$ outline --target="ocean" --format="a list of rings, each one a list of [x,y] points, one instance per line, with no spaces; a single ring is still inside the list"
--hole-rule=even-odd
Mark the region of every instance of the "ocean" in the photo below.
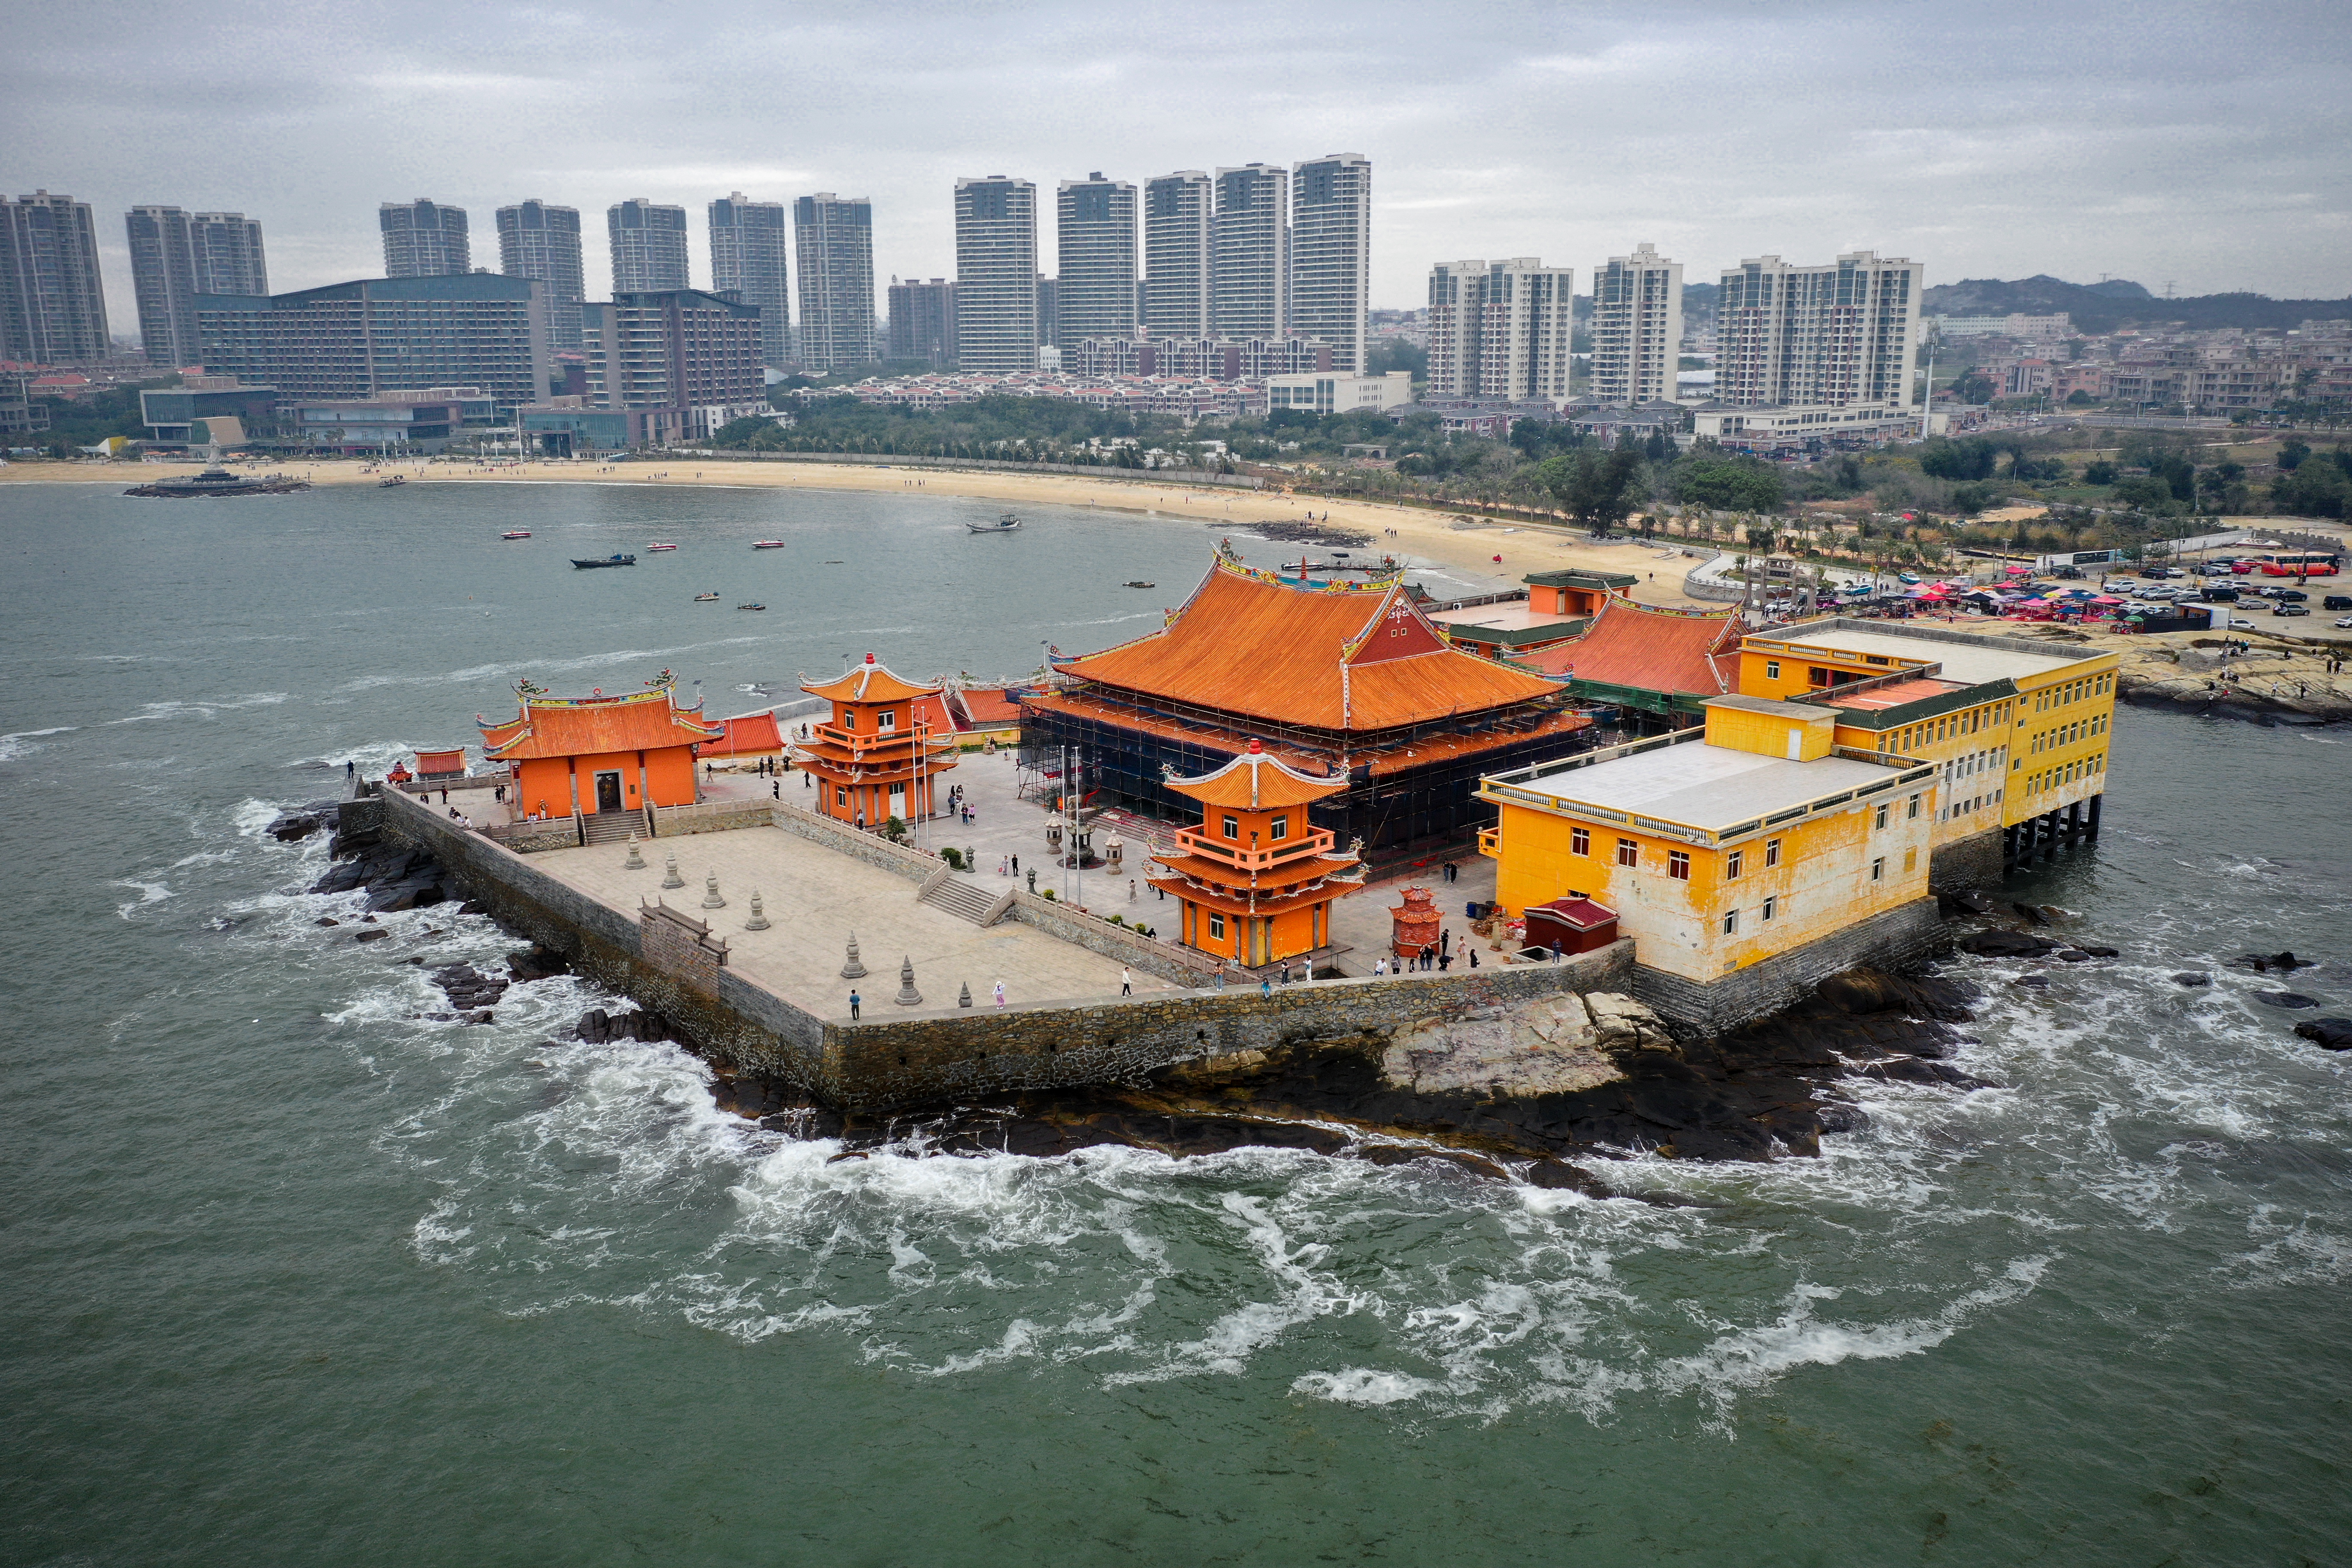
[[[362,947],[314,922],[357,901],[306,895],[326,847],[263,835],[277,812],[512,710],[512,682],[625,690],[668,667],[724,714],[763,704],[869,650],[905,673],[1010,674],[1143,632],[1198,579],[1216,531],[1178,518],[1041,506],[1015,537],[967,536],[1000,506],[933,495],[478,484],[197,502],[125,500],[110,486],[0,485],[5,682],[0,685],[0,1073],[7,1110],[0,1283],[0,1559],[21,1564],[1362,1563],[2332,1563],[2351,1538],[2352,1060],[2307,1046],[2256,992],[2288,986],[2352,1012],[2352,828],[2344,811],[2352,735],[2119,712],[2104,843],[2011,886],[2125,954],[2014,989],[2017,963],[1953,961],[1986,994],[1956,1066],[2004,1087],[1969,1094],[1854,1080],[1869,1121],[1812,1159],[1763,1165],[1610,1164],[1612,1183],[1689,1200],[1668,1207],[1261,1149],[1210,1157],[923,1158],[919,1143],[846,1163],[713,1110],[702,1065],[674,1046],[559,1042],[597,992],[572,977],[514,987],[488,1027],[441,1024],[419,957],[491,966],[517,942],[448,907],[385,917],[394,938]],[[2322,962],[2284,982],[2227,966],[2284,947]],[[567,564],[657,539],[681,548],[619,572]]]

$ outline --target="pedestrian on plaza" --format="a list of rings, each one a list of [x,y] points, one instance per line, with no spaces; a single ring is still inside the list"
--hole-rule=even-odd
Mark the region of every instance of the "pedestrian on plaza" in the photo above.
[[[1551,961],[1555,965],[1562,960],[1562,949],[1559,942],[1556,938],[1551,944]]]
[[[1475,971],[1479,965],[1479,959],[1475,945],[1465,946],[1465,951],[1468,954],[1468,967]]]
[[[355,762],[347,760],[346,764],[346,777],[348,781],[355,775]]]
[[[772,795],[776,800],[781,801],[781,783],[780,779],[772,783]]]
[[[448,800],[448,792],[446,787],[443,787],[440,792],[440,802],[446,805]]]
[[[1129,886],[1129,901],[1137,901],[1137,880],[1131,877]]]
[[[1017,853],[1010,857],[1011,872],[1015,876],[1019,876],[1021,872]]]
[[[1451,953],[1440,953],[1437,963],[1438,968],[1441,973],[1448,972],[1453,959]]]
[[[1271,982],[1268,977],[1261,976],[1261,994],[1265,996],[1271,996]]]
[[[994,1005],[1001,1009],[1006,1005],[1006,993],[1003,982],[1000,979],[994,983],[993,993]]]
[[[849,1004],[852,1020],[858,1021],[860,1013],[861,999],[859,994],[854,988],[849,996]]]
[[[1121,978],[1120,995],[1132,995],[1131,973],[1127,966],[1122,965],[1120,972]]]
[[[1384,956],[1376,962],[1374,973],[1376,977],[1387,975],[1388,970],[1388,960]]]

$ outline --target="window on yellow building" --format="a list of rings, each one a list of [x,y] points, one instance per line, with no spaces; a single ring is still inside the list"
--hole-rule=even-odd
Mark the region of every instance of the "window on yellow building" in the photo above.
[[[1736,934],[1738,925],[1738,911],[1735,909],[1727,911],[1721,917],[1720,927],[1722,933],[1727,935]]]
[[[1874,882],[1883,880],[1885,861],[1884,856],[1872,859],[1870,879]]]
[[[1279,841],[1286,838],[1288,826],[1287,815],[1275,816],[1271,821],[1268,837],[1270,841]]]
[[[1589,856],[1591,849],[1591,835],[1589,829],[1577,827],[1571,830],[1571,853],[1580,856]]]
[[[1734,849],[1727,855],[1725,862],[1725,875],[1727,879],[1736,879],[1741,875],[1744,860],[1744,851]]]
[[[1780,861],[1781,840],[1774,838],[1767,841],[1765,852],[1765,865],[1769,868],[1778,866]]]
[[[1690,857],[1686,851],[1669,851],[1668,873],[1671,879],[1686,880],[1690,879]]]
[[[1226,918],[1222,912],[1212,912],[1210,918],[1210,932],[1213,937],[1222,939],[1226,935]]]
[[[1906,812],[1906,819],[1916,819],[1920,815],[1922,804],[1922,795],[1913,793],[1908,798]]]
[[[1765,668],[1767,680],[1777,681],[1780,679],[1780,667],[1778,660],[1768,660]]]
[[[1620,837],[1617,841],[1616,863],[1621,866],[1630,867],[1638,866],[1638,843],[1629,838]]]
[[[1780,899],[1776,896],[1766,898],[1761,907],[1761,919],[1768,922],[1776,919],[1779,908]]]
[[[1885,803],[1880,803],[1875,809],[1874,818],[1874,828],[1884,829],[1889,825],[1890,806]]]
[[[1239,826],[1236,816],[1226,815],[1222,817],[1222,830],[1223,837],[1229,839],[1239,840]]]

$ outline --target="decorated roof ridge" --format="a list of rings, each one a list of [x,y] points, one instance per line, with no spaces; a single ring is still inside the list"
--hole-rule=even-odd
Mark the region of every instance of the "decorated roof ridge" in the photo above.
[[[1260,808],[1304,805],[1348,788],[1346,775],[1318,778],[1295,770],[1265,750],[1261,741],[1253,737],[1246,751],[1207,773],[1188,778],[1170,777],[1167,787],[1212,805]],[[1265,776],[1269,768],[1275,772],[1272,781]]]
[[[558,698],[525,679],[518,682],[519,713],[511,720],[493,721],[478,713],[476,722],[482,733],[485,760],[511,761],[537,757],[651,749],[717,740],[726,733],[725,721],[702,718],[699,696],[690,707],[678,701],[674,681],[666,670],[644,690],[607,695],[599,688],[586,698]],[[647,710],[656,700],[663,705],[658,716]]]
[[[1392,580],[1354,637],[1342,643],[1341,657],[1343,661],[1353,662],[1370,639],[1373,631],[1387,616],[1391,604],[1401,600],[1408,614],[1434,642],[1436,646],[1390,658],[1412,658],[1433,653],[1460,652],[1428,618],[1399,577]]]
[[[878,662],[869,650],[861,661],[830,680],[813,683],[803,674],[800,682],[801,690],[832,700],[866,701],[895,701],[937,694],[943,687],[910,682]]]
[[[1745,630],[1737,627],[1734,609],[1695,610],[1647,605],[1619,594],[1607,596],[1582,633],[1570,641],[1549,645],[1507,660],[1516,668],[1559,681],[1587,680],[1645,689],[1679,691],[1693,695],[1723,695],[1733,691],[1733,682],[1719,662],[1734,654]],[[1695,628],[1711,622],[1720,622],[1705,647],[1640,650],[1634,655],[1639,669],[1615,668],[1621,650],[1614,646],[1621,634],[1645,620],[1656,626],[1681,625]],[[1696,685],[1665,684],[1675,674],[1689,677],[1691,661],[1701,667],[1714,689],[1710,692]],[[1604,661],[1596,671],[1592,659]]]

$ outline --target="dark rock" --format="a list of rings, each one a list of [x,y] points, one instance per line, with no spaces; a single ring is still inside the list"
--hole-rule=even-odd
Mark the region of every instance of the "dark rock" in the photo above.
[[[2321,1003],[2315,998],[2297,993],[2280,991],[2278,992],[2252,992],[2253,998],[2267,1005],[2285,1009],[2298,1009],[2320,1006]]]
[[[2091,958],[2092,954],[2085,951],[2075,949],[2064,949],[2058,952],[2053,955],[2062,962],[2071,963],[2084,962]]]
[[[828,1158],[826,1164],[849,1161],[863,1161],[870,1158],[869,1152],[862,1150],[844,1150]]]
[[[2029,973],[2018,977],[2011,982],[2011,986],[2018,987],[2042,989],[2047,988],[2049,982],[2047,976],[2040,973]]]
[[[1548,1190],[1569,1190],[1580,1192],[1590,1197],[1601,1198],[1615,1195],[1606,1184],[1583,1168],[1557,1160],[1538,1161],[1527,1168],[1523,1178],[1528,1185]]]
[[[2024,932],[1994,929],[1975,932],[1957,943],[1962,950],[1980,956],[1998,957],[2034,957],[2056,951],[2063,945],[2050,939]]]
[[[2185,972],[2173,974],[2171,978],[2175,983],[2185,987],[2202,987],[2211,984],[2210,973],[2197,972]]]
[[[1848,1103],[1832,1101],[1820,1103],[1814,1111],[1820,1130],[1824,1134],[1849,1133],[1860,1131],[1868,1126],[1868,1117],[1859,1107]]]
[[[2257,973],[2267,973],[2274,970],[2281,973],[2291,973],[2297,968],[2310,966],[2306,962],[2298,960],[2291,951],[2283,951],[2275,954],[2266,955],[2245,955],[2234,962]]]
[[[488,912],[487,906],[476,900],[468,900],[459,907],[458,913],[462,915],[475,915],[485,914]]]
[[[1999,912],[2000,906],[1982,893],[1969,889],[1937,894],[1940,913],[1948,918],[1959,915],[1990,916]]]
[[[321,927],[331,927],[338,926],[341,922],[330,917],[321,917],[313,923]]]
[[[514,981],[527,983],[567,973],[570,967],[569,962],[561,954],[542,945],[536,945],[508,954],[506,962]]]
[[[470,1025],[488,1025],[494,1022],[494,1013],[489,1009],[484,1008],[471,1011],[462,1015],[463,1021]]]
[[[2079,943],[2076,950],[2092,958],[2106,959],[2119,957],[2120,950],[2113,947],[2085,943]]]
[[[2019,902],[2011,905],[2012,910],[2021,918],[2025,919],[2029,924],[2039,926],[2050,923],[2049,918],[2038,906]]]
[[[388,939],[392,934],[388,930],[373,929],[358,932],[354,941],[362,943]]]
[[[2300,1022],[2294,1028],[2298,1037],[2331,1050],[2341,1051],[2352,1050],[2352,1019],[2329,1017]]]

